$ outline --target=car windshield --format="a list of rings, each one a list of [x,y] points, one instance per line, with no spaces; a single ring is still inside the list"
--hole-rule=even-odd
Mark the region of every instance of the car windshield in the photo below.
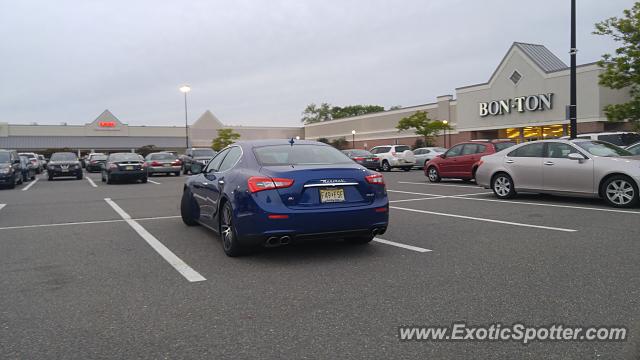
[[[597,141],[583,141],[574,143],[591,154],[597,156],[608,157],[632,156],[632,153],[615,145],[611,144],[607,142]]]
[[[211,149],[201,149],[197,150],[194,150],[193,152],[193,156],[196,157],[209,157],[213,158],[214,157],[216,153]]]
[[[91,160],[106,160],[107,158],[107,156],[105,155],[95,155],[91,157]]]
[[[143,158],[139,155],[134,153],[117,153],[119,154],[114,154],[110,155],[110,157],[111,161],[141,161],[142,159]],[[103,160],[96,156],[94,160]]]
[[[432,150],[439,153],[443,153],[447,151],[447,149],[440,147],[436,147],[431,149]]]
[[[76,161],[77,159],[75,154],[71,153],[54,153],[51,157],[50,161]]]
[[[327,165],[348,163],[352,163],[352,160],[338,150],[329,146],[300,144],[298,145],[277,145],[254,148],[254,153],[259,163],[266,166],[271,165]]]
[[[498,152],[513,146],[516,145],[514,142],[498,142],[500,143],[495,143],[494,145],[496,149],[496,152]]]
[[[170,153],[160,153],[158,154],[154,154],[150,155],[150,159],[153,160],[175,160],[176,158],[176,156]]]
[[[640,141],[640,134],[636,133],[621,133],[619,134],[610,134],[598,135],[597,139],[603,141],[619,146],[628,146],[637,142]]]
[[[348,153],[352,156],[370,156],[372,155],[369,151],[357,149],[351,149],[353,150],[348,150]]]
[[[0,162],[9,162],[10,160],[10,154],[7,152],[0,152]]]

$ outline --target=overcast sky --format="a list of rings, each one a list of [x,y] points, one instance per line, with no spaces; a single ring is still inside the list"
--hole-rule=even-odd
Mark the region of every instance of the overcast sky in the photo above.
[[[184,123],[183,98],[177,87],[185,81],[193,87],[188,99],[190,123],[209,108],[224,124],[253,125],[299,125],[301,112],[308,103],[401,105],[408,106],[433,102],[438,95],[453,94],[456,87],[487,81],[513,41],[544,44],[568,64],[570,0],[548,0],[525,1],[513,0],[358,0],[171,1],[0,0],[0,122],[52,124],[63,122],[82,124],[92,121],[105,109],[111,110],[121,121],[134,125],[179,125]],[[593,62],[615,46],[608,38],[591,35],[594,23],[609,16],[618,16],[634,2],[627,0],[578,0],[578,63]]]

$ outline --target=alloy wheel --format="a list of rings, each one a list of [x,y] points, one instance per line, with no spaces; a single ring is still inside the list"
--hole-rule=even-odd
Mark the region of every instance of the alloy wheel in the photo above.
[[[225,251],[229,251],[233,245],[234,238],[234,234],[232,221],[232,217],[231,206],[225,205],[223,209],[221,228],[222,240]]]
[[[509,195],[511,191],[511,180],[504,176],[499,176],[501,177],[496,178],[494,182],[494,191],[501,197],[505,197]]]
[[[431,167],[428,172],[428,176],[430,181],[434,182],[437,181],[438,177],[438,175],[437,170],[433,167]]]
[[[607,185],[606,191],[606,195],[609,201],[617,205],[626,205],[633,201],[635,194],[635,190],[633,186],[628,182],[622,179],[618,179],[611,182]]]

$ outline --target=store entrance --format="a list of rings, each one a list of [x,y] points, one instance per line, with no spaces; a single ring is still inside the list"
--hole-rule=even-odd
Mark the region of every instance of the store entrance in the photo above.
[[[562,124],[557,125],[537,126],[531,126],[519,128],[509,128],[500,130],[500,138],[507,138],[519,143],[527,141],[531,141],[558,138],[567,135],[567,126]]]

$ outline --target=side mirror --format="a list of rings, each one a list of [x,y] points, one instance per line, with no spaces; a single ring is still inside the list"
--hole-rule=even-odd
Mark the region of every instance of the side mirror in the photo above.
[[[192,163],[190,169],[191,173],[195,175],[198,174],[202,173],[203,168],[201,163]]]
[[[567,158],[571,160],[575,160],[580,161],[585,160],[585,158],[582,154],[576,153],[571,153],[567,155]]]
[[[446,158],[446,153],[444,153],[437,156],[441,158],[444,159]]]
[[[20,164],[21,163],[20,159],[14,159],[13,163],[16,164]]]

